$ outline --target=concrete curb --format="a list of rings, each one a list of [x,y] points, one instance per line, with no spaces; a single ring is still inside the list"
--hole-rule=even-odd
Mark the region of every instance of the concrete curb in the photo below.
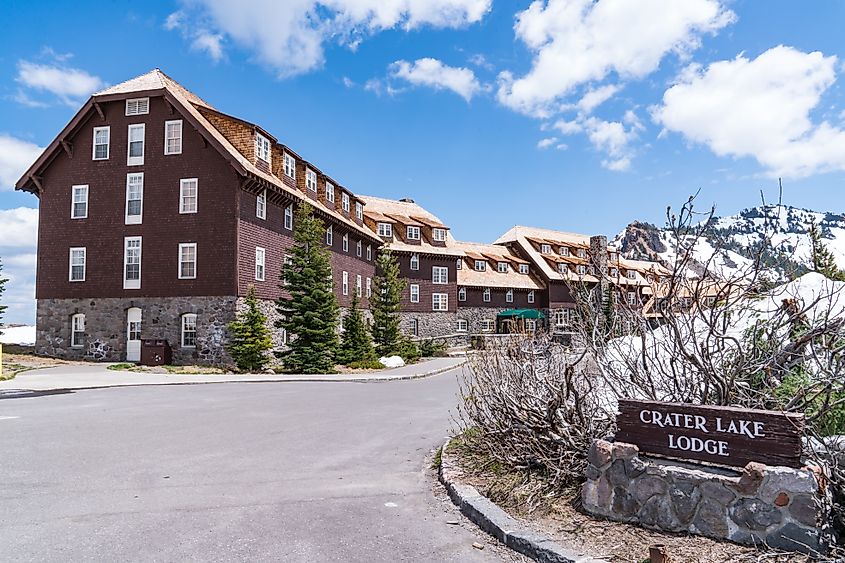
[[[546,536],[529,529],[526,525],[511,516],[471,486],[459,483],[459,479],[462,473],[455,460],[448,450],[451,438],[441,448],[441,461],[439,471],[439,477],[454,504],[459,507],[460,511],[483,530],[491,535],[508,547],[521,554],[541,563],[608,563],[603,560],[580,555],[562,547]]]
[[[25,387],[13,388],[0,387],[0,395],[16,392],[39,393],[65,392],[81,390],[96,389],[159,386],[171,386],[215,384],[248,383],[254,384],[263,383],[325,382],[334,383],[373,383],[410,380],[432,377],[453,370],[462,368],[466,361],[450,366],[446,366],[421,373],[417,373],[393,375],[365,375],[359,376],[325,375],[310,376],[304,375],[280,376],[276,378],[254,375],[255,379],[226,379],[223,375],[219,381],[209,380],[188,381],[118,382],[111,384],[97,384],[74,386],[64,386],[58,385],[54,387],[30,388]]]

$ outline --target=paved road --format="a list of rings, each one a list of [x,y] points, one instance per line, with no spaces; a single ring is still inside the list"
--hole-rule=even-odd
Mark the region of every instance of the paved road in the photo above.
[[[470,562],[514,560],[465,520],[457,527],[446,522],[460,518],[434,481],[426,459],[432,449],[443,441],[450,427],[448,411],[455,402],[455,371],[428,379],[372,383],[226,383],[210,385],[100,389],[39,396],[5,396],[0,403],[0,559],[52,561],[113,560],[201,561],[262,560],[307,561],[453,561]],[[477,540],[488,546],[482,552],[471,546]]]

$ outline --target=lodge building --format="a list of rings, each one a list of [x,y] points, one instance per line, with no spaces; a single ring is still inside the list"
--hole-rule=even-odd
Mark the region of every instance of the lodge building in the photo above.
[[[623,260],[605,239],[515,226],[492,245],[457,241],[446,224],[410,199],[394,200],[358,195],[260,126],[219,111],[157,69],[94,94],[18,181],[15,188],[35,194],[40,201],[36,295],[37,303],[36,352],[47,356],[137,362],[142,338],[167,339],[176,362],[226,363],[227,324],[234,318],[250,286],[254,286],[264,311],[275,320],[274,300],[288,296],[278,276],[293,244],[295,208],[307,201],[326,226],[325,243],[331,252],[333,287],[342,308],[348,307],[354,291],[368,310],[378,249],[387,243],[399,259],[401,275],[407,282],[402,298],[402,330],[412,337],[454,336],[497,331],[500,314],[517,309],[531,309],[552,320],[551,327],[563,328],[574,302],[566,286],[572,279],[599,280],[590,269],[590,256],[602,254],[627,302],[648,307],[650,286],[663,272],[657,264]],[[274,329],[274,345],[284,347],[287,335]]]

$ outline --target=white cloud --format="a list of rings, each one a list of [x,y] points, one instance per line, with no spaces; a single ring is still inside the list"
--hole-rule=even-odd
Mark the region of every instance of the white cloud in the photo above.
[[[222,39],[222,35],[205,31],[200,31],[194,38],[191,44],[192,49],[206,53],[216,62],[220,61],[223,56]]]
[[[0,258],[4,264],[0,276],[10,279],[5,286],[6,290],[2,297],[2,301],[8,308],[4,315],[3,322],[33,324],[35,314],[35,252],[37,239],[38,209],[21,207],[13,209],[0,210],[0,232],[5,234],[0,239]]]
[[[833,170],[845,170],[845,130],[826,121],[814,123],[810,114],[819,104],[823,94],[834,84],[838,58],[817,52],[806,53],[791,47],[777,46],[752,59],[740,55],[734,59],[715,62],[706,67],[690,66],[681,75],[678,82],[664,93],[662,104],[652,109],[653,119],[667,130],[680,133],[690,141],[706,145],[718,156],[753,157],[773,176],[800,177]]]
[[[397,28],[408,30],[428,25],[435,27],[460,27],[480,21],[490,9],[491,0],[288,0],[281,2],[274,0],[255,0],[251,2],[236,0],[183,0],[184,9],[168,17],[164,27],[174,28],[191,25],[219,34],[251,52],[258,63],[269,66],[281,77],[304,73],[321,65],[324,58],[324,43],[333,40],[354,50],[365,36],[388,29]]]
[[[468,59],[471,64],[477,67],[490,71],[494,69],[494,65],[487,60],[483,54],[474,54]]]
[[[509,72],[500,73],[498,96],[501,103],[519,112],[546,118],[553,113],[556,100],[569,95],[579,86],[603,80],[613,72],[623,79],[644,77],[657,69],[664,56],[670,52],[685,53],[697,46],[702,34],[715,32],[734,20],[735,15],[717,0],[642,0],[634,3],[629,0],[536,0],[525,10],[516,15],[515,35],[535,54],[531,70],[519,79]]]
[[[431,87],[436,90],[447,89],[453,91],[469,102],[482,88],[473,71],[464,67],[451,67],[436,59],[430,58],[421,58],[412,63],[403,60],[397,61],[391,65],[391,75],[396,78],[400,78],[412,84]]]
[[[539,140],[537,144],[537,148],[542,149],[546,149],[554,145],[558,141],[557,137],[550,137]]]
[[[580,114],[573,121],[559,120],[552,124],[552,128],[564,135],[572,135],[580,133],[584,133],[595,149],[608,155],[601,163],[603,167],[615,171],[624,171],[630,168],[634,151],[630,145],[638,138],[637,132],[642,126],[634,113],[630,110],[623,121],[608,121],[594,117]]]
[[[597,107],[609,99],[621,89],[618,85],[609,84],[598,88],[588,90],[579,101],[577,104],[578,109],[584,113],[589,114]]]
[[[100,78],[80,69],[63,66],[56,64],[40,64],[20,59],[18,66],[17,82],[30,89],[47,92],[55,95],[64,103],[76,107],[80,101],[104,86],[104,82]]]
[[[13,189],[15,183],[26,170],[45,149],[33,143],[5,134],[0,134],[0,191]]]

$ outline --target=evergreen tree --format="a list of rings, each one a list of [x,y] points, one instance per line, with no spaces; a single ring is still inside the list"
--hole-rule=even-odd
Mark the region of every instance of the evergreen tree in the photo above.
[[[401,295],[405,285],[405,281],[399,277],[399,264],[389,247],[385,245],[379,251],[376,262],[376,275],[373,281],[373,293],[370,299],[370,308],[373,318],[372,335],[377,353],[382,356],[396,354],[401,346],[403,339],[399,329],[400,320],[399,316]]]
[[[291,251],[291,261],[283,266],[281,274],[282,289],[290,294],[290,299],[280,298],[277,302],[277,309],[281,318],[276,327],[284,328],[292,338],[287,351],[278,353],[287,370],[298,373],[333,373],[338,343],[337,333],[338,315],[338,305],[332,289],[332,272],[329,252],[324,243],[325,227],[322,221],[314,216],[311,205],[304,203],[298,206],[295,217],[294,245]]]
[[[821,231],[814,221],[811,221],[808,231],[811,244],[811,269],[816,272],[820,273],[832,280],[841,281],[845,281],[845,273],[837,267],[834,256],[824,243]]]
[[[250,372],[256,372],[262,370],[270,360],[266,353],[272,346],[272,340],[266,324],[268,319],[259,309],[254,286],[250,286],[245,301],[247,308],[238,314],[235,320],[228,325],[231,337],[228,349],[238,368],[243,371]]]
[[[355,362],[373,362],[377,360],[369,331],[359,306],[359,298],[356,290],[353,294],[350,309],[343,321],[344,331],[342,336],[338,358],[341,363],[348,364]]]
[[[7,308],[7,306],[3,305],[1,299],[3,294],[5,290],[5,285],[8,279],[2,277],[2,262],[0,259],[0,322],[2,320],[3,315]],[[2,331],[0,331],[0,334],[2,334]]]

